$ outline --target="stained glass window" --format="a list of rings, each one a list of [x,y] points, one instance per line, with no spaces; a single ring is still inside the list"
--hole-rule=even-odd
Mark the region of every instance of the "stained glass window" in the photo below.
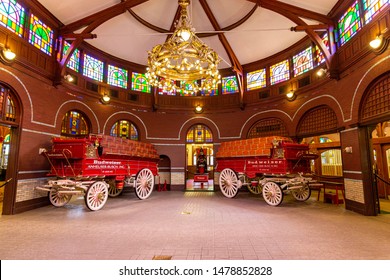
[[[80,62],[80,51],[77,49],[75,49],[75,50],[72,54],[67,64],[67,67],[77,72],[79,72]],[[64,45],[63,54],[65,54],[68,49],[69,49],[70,45],[69,43],[65,41]]]
[[[200,125],[195,125],[190,128],[187,134],[186,138],[186,142],[189,143],[212,143],[213,141],[212,133],[208,127],[198,124]]]
[[[19,4],[18,4],[16,0],[4,0],[0,1],[0,25],[2,25],[12,31],[20,37],[24,36],[23,35],[24,26],[25,22],[25,9]]]
[[[312,48],[310,47],[308,48],[293,56],[293,58],[294,76],[298,76],[312,69],[313,69],[313,61]]]
[[[101,82],[103,81],[103,77],[104,63],[101,61],[90,56],[86,54],[84,54],[84,62],[83,75],[84,75],[90,78]]]
[[[315,49],[315,59],[316,65],[319,65],[325,62],[325,57],[324,55],[318,46],[316,44]],[[324,35],[322,37],[322,41],[329,51],[329,42],[328,33],[324,33]]]
[[[138,131],[134,124],[126,120],[121,120],[117,122],[116,122],[111,129],[111,133],[110,134],[111,136],[123,138],[133,140],[139,140]]]
[[[201,90],[201,95],[206,96],[215,96],[219,94],[218,85],[217,85],[216,89],[210,90],[212,91],[206,90]],[[201,81],[201,86],[203,86],[204,80],[203,78]]]
[[[148,83],[148,81],[145,75],[146,74],[142,74],[134,72],[132,74],[132,80],[131,89],[134,91],[140,91],[146,93],[150,93],[151,91],[151,87]]]
[[[247,73],[247,89],[250,90],[266,87],[266,69],[262,69],[260,70],[259,70]]]
[[[353,5],[349,7],[345,14],[339,19],[337,27],[339,35],[338,40],[339,38],[338,42],[340,46],[344,44],[352,38],[361,28],[361,21],[359,9],[359,3],[357,0]]]
[[[363,0],[364,18],[366,23],[370,22],[373,18],[379,11],[383,10],[383,8],[389,4],[389,0]]]
[[[178,91],[181,96],[192,96],[196,95],[196,92],[194,91],[194,87],[193,83],[197,83],[197,81],[195,81],[192,83],[188,83],[184,81],[180,81],[180,87],[185,89],[179,89]]]
[[[236,76],[231,76],[227,77],[223,77],[222,80],[222,94],[230,94],[235,93],[239,91],[238,85],[237,78]]]
[[[89,131],[89,127],[85,117],[80,112],[74,111],[68,111],[63,118],[61,128],[61,135],[68,136],[83,136],[88,135]]]
[[[53,32],[51,28],[46,25],[35,16],[32,14],[30,18],[30,19],[29,42],[37,48],[41,50],[43,52],[49,55],[53,54],[52,53],[53,37]]]
[[[273,85],[286,80],[290,79],[289,60],[285,60],[281,62],[270,66],[270,81],[271,85]]]
[[[11,122],[15,122],[16,120],[16,107],[12,98],[10,89],[3,87],[0,83],[0,120]]]
[[[123,69],[112,65],[108,65],[108,70],[107,83],[111,85],[127,89],[128,71],[125,69]]]
[[[176,82],[174,81],[173,80],[171,84],[166,84],[168,83],[164,82],[164,87],[160,88],[159,86],[158,91],[158,93],[161,95],[176,95]],[[163,82],[165,80],[161,78]]]

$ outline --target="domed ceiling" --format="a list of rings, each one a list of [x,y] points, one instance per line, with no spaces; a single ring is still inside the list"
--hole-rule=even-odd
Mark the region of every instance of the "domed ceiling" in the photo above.
[[[308,35],[313,39],[313,34],[322,29],[332,24],[328,14],[336,4],[337,0],[278,0],[191,0],[188,10],[192,24],[201,40],[217,52],[222,60],[218,68],[237,67],[266,58],[287,48]],[[64,26],[61,30],[62,35],[66,35],[80,40],[81,38],[93,46],[118,58],[143,65],[147,65],[147,52],[156,45],[164,42],[174,29],[175,23],[179,17],[179,9],[178,0],[68,0],[64,1],[52,0],[39,0]],[[297,27],[301,32],[290,31],[292,27]]]

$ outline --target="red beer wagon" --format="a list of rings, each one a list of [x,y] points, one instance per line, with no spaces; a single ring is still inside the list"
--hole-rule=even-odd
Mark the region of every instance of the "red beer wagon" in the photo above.
[[[302,144],[294,143],[291,139],[286,137],[273,136],[225,142],[221,143],[219,150],[216,155],[217,164],[216,171],[220,172],[219,183],[221,191],[226,197],[231,198],[235,197],[242,186],[247,186],[248,190],[256,194],[261,194],[265,200],[269,205],[276,206],[280,205],[283,200],[284,193],[291,192],[295,199],[299,201],[305,201],[310,197],[311,193],[310,186],[319,185],[316,181],[311,178],[303,175],[310,172],[310,160],[318,158],[318,156],[310,152],[308,144]]]
[[[123,191],[124,185],[132,185],[138,198],[145,199],[149,197],[152,192],[154,185],[154,178],[157,174],[157,164],[159,160],[159,156],[152,144],[104,135],[90,135],[89,137],[81,139],[73,138],[52,138],[52,150],[41,149],[41,153],[47,158],[51,166],[48,176],[55,176],[56,180],[49,180],[47,185],[41,187],[37,187],[37,190],[48,191],[50,202],[55,206],[60,207],[68,203],[73,195],[83,195],[88,208],[93,211],[101,209],[106,203],[108,196],[112,197],[117,196]]]

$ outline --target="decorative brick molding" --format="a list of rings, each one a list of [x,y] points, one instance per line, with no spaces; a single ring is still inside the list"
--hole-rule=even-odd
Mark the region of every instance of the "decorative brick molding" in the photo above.
[[[361,180],[350,179],[344,178],[345,193],[346,199],[354,201],[365,204],[364,200],[363,181]]]

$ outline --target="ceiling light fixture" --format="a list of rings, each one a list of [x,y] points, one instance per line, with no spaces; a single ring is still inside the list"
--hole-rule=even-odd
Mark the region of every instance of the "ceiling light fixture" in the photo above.
[[[146,76],[150,85],[169,91],[180,91],[184,93],[195,93],[201,91],[206,91],[210,92],[217,89],[221,77],[218,71],[218,65],[220,61],[218,54],[201,41],[195,34],[195,29],[191,26],[191,22],[186,8],[190,4],[190,0],[177,0],[181,8],[180,17],[175,30],[171,37],[165,43],[157,45],[148,53],[148,66]]]

